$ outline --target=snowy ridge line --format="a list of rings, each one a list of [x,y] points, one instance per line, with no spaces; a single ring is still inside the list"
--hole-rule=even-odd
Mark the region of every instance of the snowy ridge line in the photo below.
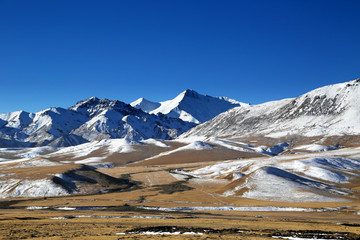
[[[240,106],[245,107],[249,104],[242,103],[232,99],[225,97],[213,97],[206,95],[200,94],[193,90],[188,89],[188,90],[181,92],[178,96],[171,100],[156,103],[143,98],[141,98],[131,103],[130,105],[136,108],[141,109],[146,112],[157,115],[162,114],[170,117],[182,119],[183,121],[196,123],[197,124],[207,121],[214,117],[220,113],[224,112],[234,107],[238,107]]]
[[[32,114],[23,112],[19,113],[0,114],[0,119],[1,123],[0,130],[0,147],[23,147],[46,146],[58,147],[73,146],[97,140],[122,138],[121,139],[137,140],[137,141],[150,138],[163,139],[172,139],[193,127],[195,123],[185,122],[178,118],[171,118],[161,115],[156,115],[150,114],[119,101],[113,101],[106,99],[99,99],[94,97],[79,102],[75,105],[67,109],[61,108],[51,108]]]
[[[86,157],[101,149],[106,151],[105,155],[100,157],[91,157],[80,160],[74,161],[74,163],[79,164],[88,164],[92,165],[98,163],[100,163],[109,156],[114,153],[128,153],[136,151],[133,146],[152,145],[163,148],[169,147],[167,144],[155,139],[149,139],[137,141],[130,141],[126,139],[105,139],[98,141],[93,141],[88,143],[80,144],[80,145],[61,148],[51,153],[45,155],[42,157],[53,157],[65,155],[73,155],[72,158],[74,159]],[[7,160],[3,162],[0,161],[0,164],[4,164],[13,162],[18,161],[26,161],[26,159],[19,160]],[[63,163],[70,163],[69,161]]]
[[[225,139],[209,138],[210,139],[198,138],[190,138],[186,139],[177,139],[171,141],[184,143],[188,144],[186,145],[170,151],[163,152],[159,154],[145,159],[141,161],[141,162],[150,160],[169,155],[182,151],[191,150],[202,150],[214,148],[217,146],[220,146],[228,149],[237,151],[242,152],[248,152],[261,153],[265,155],[273,156],[283,151],[288,145],[287,143],[283,143],[272,147],[267,149],[261,148],[256,148],[250,145],[246,148],[233,145],[238,144],[237,142]]]
[[[134,140],[142,140],[150,138],[169,140],[175,138],[201,122],[206,121],[227,110],[244,104],[225,97],[219,98],[199,94],[192,90],[186,90],[172,100],[159,103],[154,103],[142,98],[130,105],[117,100],[99,99],[94,97],[80,101],[68,109],[60,108],[49,108],[36,113],[29,113],[22,111],[0,114],[1,125],[0,130],[0,147],[19,147],[49,146],[56,147],[73,146],[92,141],[113,138],[118,138]],[[31,152],[23,157],[32,158]]]
[[[360,111],[358,107],[360,104],[360,79],[351,81],[327,86],[313,90],[296,98],[285,99],[278,101],[269,102],[257,105],[252,105],[246,108],[241,107],[237,107],[220,114],[209,121],[195,127],[180,136],[182,138],[194,136],[216,137],[237,136],[262,136],[274,138],[278,138],[298,135],[307,137],[324,136],[360,135],[360,126],[359,121],[353,121],[360,118]]]

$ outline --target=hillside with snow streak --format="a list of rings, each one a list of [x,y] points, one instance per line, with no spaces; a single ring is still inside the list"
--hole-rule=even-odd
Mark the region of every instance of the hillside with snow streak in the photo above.
[[[337,150],[330,153],[325,153],[290,155],[272,157],[230,161],[226,161],[200,168],[196,170],[184,173],[193,177],[193,181],[204,183],[218,181],[223,187],[216,192],[222,196],[235,196],[253,199],[270,201],[291,202],[345,202],[357,199],[356,195],[360,173],[359,148]]]
[[[263,136],[276,138],[297,135],[309,137],[318,136],[353,135],[360,135],[360,79],[352,81],[323,87],[309,92],[296,98],[287,99],[246,107],[240,107],[234,108],[217,116],[217,117],[194,128],[182,135],[181,138],[185,138],[191,136],[223,137],[228,136]]]

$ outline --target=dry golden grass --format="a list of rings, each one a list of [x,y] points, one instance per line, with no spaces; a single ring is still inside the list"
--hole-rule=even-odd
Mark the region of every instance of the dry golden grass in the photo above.
[[[360,234],[360,227],[353,226],[349,226],[337,224],[337,221],[348,221],[349,217],[343,213],[339,212],[330,216],[326,213],[313,213],[310,217],[308,213],[285,213],[281,214],[258,212],[246,212],[235,214],[219,214],[215,212],[208,214],[189,213],[185,214],[173,213],[167,213],[166,215],[175,219],[116,218],[108,219],[104,218],[88,217],[69,219],[48,219],[50,218],[74,215],[103,215],[123,217],[144,215],[149,216],[166,216],[163,214],[150,215],[142,213],[120,212],[115,212],[77,211],[73,212],[38,210],[8,210],[4,209],[0,211],[0,239],[30,239],[34,238],[41,239],[159,239],[160,235],[143,235],[135,234],[117,235],[117,233],[123,233],[128,230],[132,230],[139,227],[175,226],[179,228],[184,227],[191,229],[201,228],[218,230],[235,229],[243,231],[238,233],[218,233],[202,235],[179,235],[161,236],[161,239],[220,239],[269,239],[277,232],[289,230],[296,231],[325,231],[342,233],[347,232],[356,234]],[[192,218],[183,218],[191,215]]]

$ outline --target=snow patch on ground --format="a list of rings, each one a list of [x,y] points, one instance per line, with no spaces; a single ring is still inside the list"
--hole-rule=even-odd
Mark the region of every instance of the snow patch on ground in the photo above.
[[[106,143],[103,144],[107,144],[109,153],[117,153],[115,152],[123,153],[127,153],[135,151],[135,150],[133,147],[133,145],[139,145],[139,143],[134,141],[131,141],[127,139],[110,139],[108,140],[102,140]]]
[[[228,184],[244,177],[244,181],[240,181],[237,185],[232,184],[234,187],[223,192],[223,196],[231,196],[239,194],[243,197],[262,200],[292,202],[317,202],[348,201],[343,197],[349,194],[351,190],[335,185],[349,182],[351,176],[359,176],[360,161],[355,159],[340,157],[335,156],[346,154],[357,154],[359,149],[342,150],[333,151],[331,155],[325,152],[324,153],[296,155],[286,155],[267,158],[262,158],[245,160],[227,161],[208,166],[192,171],[183,173],[195,177],[191,181],[201,180],[224,181],[224,177],[233,174],[232,180],[225,180]]]
[[[189,144],[189,145],[182,147],[178,149],[179,151],[184,150],[201,150],[213,148],[214,146],[208,143],[200,141],[196,141],[194,142]]]
[[[1,161],[0,160],[0,165],[4,165],[18,163],[27,161],[30,159],[26,159],[26,158],[24,159],[15,159],[17,160],[12,159],[8,159]]]
[[[322,202],[343,201],[347,201],[339,197],[328,197],[318,192],[312,192],[311,190],[319,191],[330,186],[324,184],[300,177],[296,175],[280,169],[271,167],[265,167],[256,171],[251,175],[246,183],[238,186],[234,189],[224,193],[225,196],[232,195],[238,190],[245,188],[250,189],[241,195],[243,197],[261,200],[291,202]]]
[[[348,177],[341,173],[329,170],[322,167],[326,167],[326,165],[321,167],[316,166],[312,160],[298,160],[300,161],[281,163],[277,165],[277,166],[283,169],[285,169],[296,172],[302,174],[303,174],[312,178],[315,178],[334,183],[347,183],[348,181]]]
[[[174,153],[182,151],[195,150],[199,151],[201,150],[210,149],[214,147],[214,146],[208,143],[200,141],[195,141],[191,143],[182,147],[180,147],[174,150],[163,152],[155,156],[148,158],[147,158],[142,161],[145,161],[168,155],[170,155]]]
[[[251,150],[241,147],[233,145],[230,141],[223,139],[211,138],[210,137],[209,142],[213,144],[219,145],[226,148],[237,151],[246,152],[251,152]]]
[[[339,147],[337,146],[328,146],[316,144],[312,144],[308,145],[303,145],[295,147],[294,149],[303,150],[305,150],[311,152],[317,152],[328,151],[335,150]]]
[[[26,207],[26,209],[31,210],[38,210],[49,209],[50,207],[45,206],[47,207],[43,206],[28,206],[30,207]]]
[[[79,160],[74,162],[77,164],[85,164],[94,163],[98,163],[102,161],[104,159],[106,159],[106,157],[90,157],[92,158],[87,158],[83,160]]]
[[[53,209],[67,211],[84,210],[99,210],[108,208],[106,207],[99,207],[89,206],[86,206],[82,207],[61,207],[55,208]]]
[[[106,139],[99,141],[95,141],[75,146],[67,147],[62,148],[55,152],[47,155],[49,157],[61,155],[71,155],[75,158],[82,158],[88,156],[92,154],[96,151],[102,149],[106,149],[109,155],[116,153],[128,153],[136,150],[132,147],[135,145],[141,145],[141,143],[135,141],[131,141],[126,139]],[[93,157],[78,161],[78,163],[86,163],[96,161],[100,161],[108,156],[104,156],[102,157],[97,157],[97,159]]]
[[[147,140],[142,140],[141,142],[148,145],[149,144],[150,144],[160,147],[169,147],[168,145],[160,141],[153,139],[145,139]]]
[[[96,168],[112,168],[116,165],[113,163],[109,162],[105,162],[103,163],[91,163],[87,165],[89,165]]]
[[[102,144],[98,144],[101,142],[97,141],[93,141],[93,142],[86,143],[74,146],[62,148],[55,152],[49,155],[52,156],[70,154],[76,156],[73,158],[79,158],[84,157],[89,155],[93,152],[97,150],[102,147]]]
[[[9,179],[10,180],[0,181],[0,198],[5,199],[3,198],[24,197],[32,197],[47,196],[51,196],[68,195],[68,192],[64,189],[60,187],[53,183],[50,179],[28,180]]]
[[[55,162],[50,161],[45,159],[35,159],[33,160],[29,160],[23,161],[16,165],[14,168],[25,168],[36,167],[53,166],[58,166],[62,165],[62,164]]]
[[[82,218],[107,218],[112,219],[129,218],[148,219],[175,219],[177,218],[169,217],[151,216],[116,216],[98,215],[72,215],[74,216],[66,217],[54,217],[49,219],[65,219]]]
[[[305,208],[289,207],[285,207],[263,206],[250,206],[238,207],[232,206],[210,207],[202,207],[198,206],[194,207],[151,207],[139,206],[138,208],[149,210],[166,211],[245,211],[268,212],[317,212],[330,211],[334,211],[346,208],[347,207],[331,208]]]
[[[64,155],[68,154],[70,155],[74,155],[74,158],[80,158],[85,157],[91,154],[95,151],[103,148],[107,149],[108,154],[119,153],[129,153],[137,150],[133,146],[140,145],[154,145],[160,147],[170,147],[161,141],[153,139],[149,139],[138,141],[129,140],[124,138],[119,139],[106,139],[99,141],[95,141],[75,146],[67,147],[60,149],[54,153],[47,155],[49,156]],[[105,158],[107,157],[102,157]]]
[[[44,147],[27,148],[25,148],[26,151],[27,152],[16,155],[20,158],[25,158],[29,159],[37,157],[45,153],[45,152],[54,151],[58,148],[47,146],[42,146]]]
[[[190,144],[191,143],[195,143],[193,142],[200,141],[205,142],[212,145],[216,145],[232,150],[243,152],[252,152],[261,153],[267,155],[274,156],[284,151],[289,145],[287,142],[281,143],[277,145],[271,147],[261,146],[255,147],[249,144],[230,140],[231,139],[218,138],[212,137],[208,138],[204,137],[193,136],[193,137],[180,138],[176,139],[176,141]]]
[[[294,237],[278,236],[272,236],[272,238],[278,239],[282,239],[297,240],[314,240],[314,238],[302,238]],[[328,239],[323,239],[315,238],[318,240],[326,240]]]

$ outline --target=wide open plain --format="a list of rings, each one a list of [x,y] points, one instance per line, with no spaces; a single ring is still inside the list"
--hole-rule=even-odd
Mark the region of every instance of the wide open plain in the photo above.
[[[28,197],[20,196],[3,198],[0,203],[0,239],[252,239],[360,239],[360,198],[358,158],[360,149],[355,147],[345,148],[327,152],[315,153],[301,151],[296,154],[283,154],[276,156],[264,156],[252,151],[234,156],[234,149],[228,150],[214,143],[202,143],[203,149],[184,147],[193,144],[183,143],[167,142],[167,151],[152,147],[151,158],[143,152],[141,156],[143,160],[124,163],[124,159],[140,155],[133,151],[121,154],[114,154],[106,158],[98,158],[104,155],[105,149],[98,149],[85,157],[70,156],[77,151],[59,153],[47,151],[31,159],[5,164],[3,161],[1,173],[4,180],[22,179],[1,194],[14,194],[24,182],[47,179],[51,176],[79,176],[95,180],[93,182],[79,178],[74,182],[73,193],[60,196],[42,196]],[[102,163],[114,163],[109,167],[90,167],[83,162],[93,163],[97,158]],[[11,158],[11,152],[3,153],[3,157]],[[58,181],[56,186],[71,188]],[[221,153],[229,158],[224,161],[220,159]],[[269,182],[258,177],[264,175]],[[261,195],[269,187],[267,195]],[[37,188],[31,185],[32,193]],[[236,148],[241,145],[232,143]],[[138,149],[143,146],[131,146]],[[31,163],[44,163],[37,165]]]

